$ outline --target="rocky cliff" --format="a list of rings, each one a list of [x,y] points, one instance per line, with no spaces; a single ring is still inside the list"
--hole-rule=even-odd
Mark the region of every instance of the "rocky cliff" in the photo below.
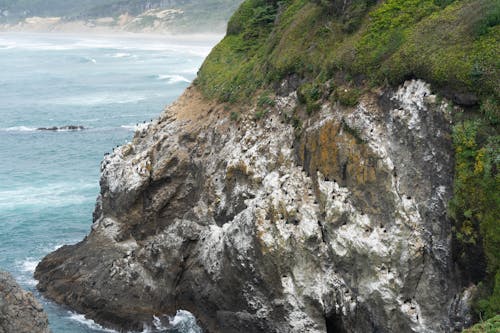
[[[42,307],[32,294],[24,291],[21,288],[9,274],[4,272],[0,272],[0,333],[50,333],[47,316],[44,312]]]
[[[472,323],[474,313],[492,317],[500,310],[500,237],[498,232],[499,182],[498,90],[499,6],[487,0],[448,1],[296,0],[245,0],[228,24],[227,36],[215,47],[201,68],[196,81],[175,104],[102,162],[101,190],[90,235],[76,245],[63,247],[45,258],[37,268],[38,289],[53,300],[68,305],[107,326],[122,329],[142,329],[143,325],[183,308],[196,315],[206,332],[455,332]]]
[[[37,267],[36,278],[40,280],[39,289],[52,299],[70,306],[107,326],[137,330],[157,316],[175,313],[175,309],[187,309],[196,315],[207,332],[339,332],[451,332],[467,323],[467,291],[462,293],[453,270],[450,249],[450,226],[445,207],[452,194],[453,153],[450,135],[450,109],[447,102],[438,99],[423,81],[408,81],[397,89],[364,96],[356,108],[344,108],[337,104],[323,104],[320,112],[304,124],[300,135],[283,119],[297,105],[296,91],[276,97],[273,109],[264,122],[245,115],[236,122],[224,107],[205,100],[193,86],[154,122],[135,134],[133,141],[117,150],[102,162],[101,192],[95,212],[92,233],[79,244],[64,247],[46,257]]]

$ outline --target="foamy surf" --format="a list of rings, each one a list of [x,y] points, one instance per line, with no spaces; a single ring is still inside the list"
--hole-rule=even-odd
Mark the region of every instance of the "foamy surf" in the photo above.
[[[13,126],[15,127],[11,127],[0,129],[0,131],[9,132],[32,132],[37,130],[37,127],[19,126]]]
[[[190,333],[202,333],[201,328],[197,325],[197,321],[193,314],[187,311],[183,310],[178,310],[175,316],[169,319],[169,325],[174,329],[181,332]]]
[[[38,260],[34,260],[31,258],[27,258],[26,260],[22,262],[21,267],[22,271],[32,273],[34,273],[35,270],[37,265],[38,265]]]
[[[157,78],[158,80],[162,80],[166,81],[170,84],[180,83],[181,82],[189,83],[192,81],[187,78],[183,76],[179,75],[158,75]]]
[[[121,128],[133,131],[140,131],[147,128],[151,123],[149,122],[145,122],[147,123],[141,123],[134,125],[124,125],[120,126]]]
[[[168,316],[164,316],[160,317],[154,316],[153,319],[152,326],[144,325],[144,330],[140,333],[152,333],[171,332],[194,333],[202,333],[202,329],[197,325],[197,321],[193,314],[185,310],[178,310],[175,316],[172,317]]]
[[[0,209],[18,209],[22,207],[41,207],[45,208],[52,207],[62,207],[79,204],[86,202],[92,202],[95,198],[92,196],[86,196],[80,193],[75,192],[75,188],[82,190],[94,188],[96,184],[82,184],[60,183],[42,185],[37,187],[33,186],[25,186],[12,189],[0,190]]]
[[[97,93],[93,94],[78,96],[70,96],[70,97],[54,99],[48,102],[48,104],[60,105],[73,106],[95,106],[99,105],[120,104],[138,103],[139,102],[145,100],[148,96],[126,93]]]
[[[142,34],[137,34],[116,38],[115,36],[97,35],[92,38],[86,36],[80,35],[49,33],[24,33],[10,36],[4,35],[0,40],[0,46],[4,46],[25,50],[48,51],[68,51],[92,49],[112,49],[126,53],[130,50],[141,50],[167,52],[178,52],[187,53],[193,56],[204,58],[208,55],[213,45],[223,37],[220,35],[183,35],[182,38],[174,36],[162,36],[159,39],[158,36]],[[46,37],[44,42],[39,41]]]
[[[118,333],[117,331],[110,329],[105,328],[98,324],[94,321],[85,317],[85,315],[80,314],[73,312],[68,312],[69,316],[69,319],[78,323],[90,329],[95,330],[102,332]]]
[[[121,52],[117,52],[119,53],[115,53],[110,56],[113,58],[125,58],[133,56],[129,53]]]
[[[37,282],[33,276],[36,268],[40,260],[36,260],[30,257],[16,263],[17,268],[20,273],[16,277],[20,283],[27,286],[32,287],[36,286]]]

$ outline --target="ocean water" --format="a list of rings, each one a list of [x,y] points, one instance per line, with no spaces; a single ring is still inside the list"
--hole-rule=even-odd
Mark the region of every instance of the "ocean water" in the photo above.
[[[98,36],[80,35],[0,33],[0,269],[11,272],[23,287],[34,292],[47,310],[52,331],[58,333],[109,332],[83,316],[42,298],[35,290],[34,269],[43,256],[65,244],[72,244],[82,239],[90,230],[94,205],[99,189],[99,166],[104,154],[131,139],[136,124],[146,122],[155,117],[189,85],[203,60],[217,40],[219,36],[183,38],[148,36]],[[196,333],[200,330],[194,325],[195,319],[187,312],[179,311],[175,317],[162,319],[176,328],[168,331],[158,318],[155,327],[145,329],[151,331]],[[74,131],[41,131],[36,128],[69,125],[83,126],[86,130]]]

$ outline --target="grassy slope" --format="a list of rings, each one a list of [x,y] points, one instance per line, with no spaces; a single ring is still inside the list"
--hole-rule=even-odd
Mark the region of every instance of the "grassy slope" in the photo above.
[[[450,205],[450,215],[454,224],[454,257],[468,280],[480,284],[480,294],[474,308],[485,318],[500,313],[500,177],[498,171],[500,156],[500,141],[499,130],[500,114],[498,102],[500,93],[500,0],[388,0],[379,2],[371,0],[287,0],[246,0],[229,22],[227,36],[214,49],[201,68],[196,83],[207,96],[226,102],[249,104],[268,96],[283,79],[293,76],[300,78],[299,98],[308,114],[314,113],[320,102],[328,99],[349,106],[355,105],[361,92],[385,85],[396,85],[409,78],[421,78],[433,84],[435,90],[468,105],[466,114],[456,114],[453,138],[456,151],[455,195]]]

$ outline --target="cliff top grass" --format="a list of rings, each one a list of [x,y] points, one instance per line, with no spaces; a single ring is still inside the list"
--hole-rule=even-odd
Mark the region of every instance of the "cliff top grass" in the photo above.
[[[227,35],[208,57],[200,70],[197,83],[207,96],[223,101],[245,102],[261,87],[272,87],[293,74],[310,82],[322,83],[335,78],[339,81],[361,83],[366,86],[396,85],[409,78],[420,78],[432,83],[434,87],[455,96],[457,100],[471,105],[488,99],[496,101],[500,94],[499,58],[500,50],[500,0],[390,0],[378,2],[373,0],[283,0],[246,0],[231,19],[228,25]]]

